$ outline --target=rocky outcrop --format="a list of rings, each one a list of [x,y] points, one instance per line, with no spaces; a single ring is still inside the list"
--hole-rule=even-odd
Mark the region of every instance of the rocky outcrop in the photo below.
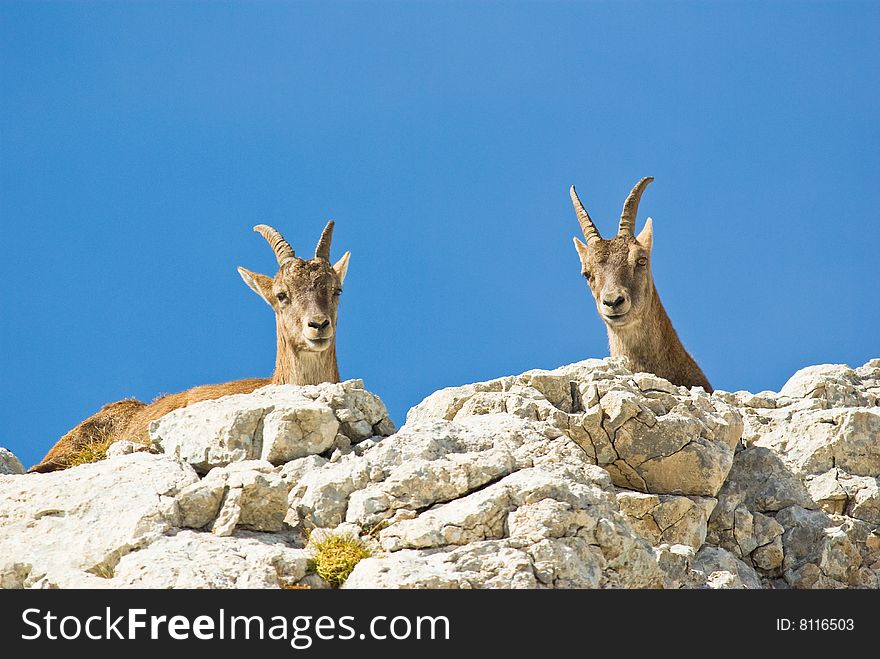
[[[153,588],[277,588],[300,583],[306,577],[310,556],[305,549],[292,547],[289,537],[274,534],[239,532],[234,538],[183,530],[162,537],[140,551],[125,554],[118,563],[112,578],[106,581],[106,585],[116,587]]]
[[[805,368],[794,374],[779,392],[719,394],[742,410],[744,422],[743,442],[748,448],[736,457],[743,469],[734,468],[719,497],[718,515],[713,515],[709,537],[725,544],[736,553],[729,540],[735,510],[744,525],[755,519],[765,535],[758,534],[744,549],[753,552],[752,564],[769,579],[776,577],[793,587],[878,587],[880,557],[875,548],[880,513],[880,362],[877,358],[854,370],[846,365],[822,365]],[[749,486],[761,496],[743,496]]]
[[[278,465],[304,456],[322,453],[334,448],[346,451],[353,444],[374,436],[387,436],[395,431],[383,402],[378,397],[363,389],[363,381],[351,380],[337,384],[328,383],[311,386],[269,385],[249,394],[238,394],[201,402],[174,411],[151,423],[149,436],[163,452],[177,457],[189,463],[201,474],[213,468],[244,460],[262,460]]]
[[[45,475],[0,475],[0,585],[7,587],[327,587],[312,567],[312,538],[334,534],[358,536],[371,550],[345,581],[344,588],[877,588],[880,584],[880,442],[880,359],[856,369],[828,364],[798,371],[779,392],[706,392],[680,388],[650,374],[631,374],[620,359],[596,360],[438,391],[409,411],[406,425],[394,434],[383,403],[357,381],[308,387],[276,386],[179,409],[153,423],[154,454],[137,452],[142,446],[113,447],[107,460]]]
[[[179,526],[179,513],[174,497],[179,491],[198,480],[196,472],[187,464],[166,456],[137,453],[53,473],[0,477],[0,585],[7,587],[54,587],[89,586],[111,573],[122,556],[150,544]]]
[[[630,374],[620,359],[590,360],[551,371],[535,371],[482,383],[440,390],[409,411],[407,423],[428,419],[454,420],[494,413],[547,422],[562,431],[582,448],[591,462],[606,468],[616,486],[658,494],[713,496],[718,492],[732,463],[734,451],[742,432],[741,416],[737,410],[719,398],[714,398],[695,388],[690,391],[649,374]]]
[[[6,475],[21,474],[25,471],[22,464],[14,454],[7,449],[0,447],[0,475]]]

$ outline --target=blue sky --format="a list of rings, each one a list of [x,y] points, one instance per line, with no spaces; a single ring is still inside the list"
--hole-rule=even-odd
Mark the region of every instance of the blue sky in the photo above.
[[[342,378],[362,377],[402,424],[407,409],[438,388],[608,355],[605,332],[582,279],[571,237],[580,233],[566,191],[573,182],[602,232],[612,234],[627,191],[642,175],[657,177],[644,196],[638,224],[654,217],[654,280],[678,332],[717,389],[778,389],[798,367],[826,362],[858,364],[880,355],[878,267],[880,179],[880,6],[876,3],[292,3],[5,3],[0,4],[0,295],[0,441],[31,465],[68,429],[107,402],[131,396],[144,400],[199,384],[270,374],[274,363],[274,322],[270,310],[238,277],[236,265],[274,275],[272,250],[250,228],[259,222],[276,226],[299,252],[311,251],[327,218],[337,219],[333,257],[353,251],[340,313],[338,348]]]

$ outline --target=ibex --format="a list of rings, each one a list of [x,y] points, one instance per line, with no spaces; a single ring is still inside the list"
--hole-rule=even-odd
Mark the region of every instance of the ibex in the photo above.
[[[702,387],[710,394],[713,390],[705,375],[683,346],[659,298],[650,269],[652,242],[652,219],[648,218],[642,231],[635,237],[634,232],[637,212],[641,196],[654,177],[645,177],[636,184],[625,201],[616,238],[604,241],[578,196],[573,185],[570,189],[570,195],[586,244],[575,237],[574,242],[580,259],[582,272],[591,290],[600,316],[606,325],[611,356],[627,356],[632,371],[653,373],[677,385]]]
[[[275,312],[277,341],[275,369],[272,379],[257,378],[196,387],[185,392],[163,396],[148,404],[132,399],[109,404],[65,434],[31,472],[49,472],[69,467],[72,456],[89,444],[127,439],[147,443],[150,422],[174,410],[197,402],[239,393],[249,393],[266,384],[292,384],[303,385],[339,381],[335,344],[338,306],[350,256],[348,251],[332,267],[329,260],[334,223],[331,219],[324,228],[312,260],[299,259],[289,244],[275,229],[266,225],[255,226],[254,230],[262,235],[274,250],[279,269],[274,278],[239,267],[238,271],[245,283],[266,301]]]

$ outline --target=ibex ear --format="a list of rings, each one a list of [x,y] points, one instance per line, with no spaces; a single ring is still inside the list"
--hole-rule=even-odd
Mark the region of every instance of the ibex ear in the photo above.
[[[650,252],[652,248],[653,233],[652,224],[652,218],[648,217],[644,227],[637,237],[637,242]]]
[[[348,250],[333,266],[334,271],[336,272],[340,279],[340,282],[344,282],[347,273],[349,262],[350,257],[350,253]]]
[[[582,265],[586,265],[588,259],[589,251],[589,247],[576,237],[573,238],[575,247],[578,253]]]
[[[274,308],[272,292],[273,280],[271,277],[250,271],[242,267],[238,267],[238,272],[244,281],[250,288],[264,299],[268,304]]]

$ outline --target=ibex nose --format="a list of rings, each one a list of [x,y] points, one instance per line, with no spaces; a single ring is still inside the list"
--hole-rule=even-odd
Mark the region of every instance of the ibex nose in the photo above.
[[[309,327],[318,331],[322,331],[327,328],[330,324],[330,319],[326,316],[316,316],[311,318],[308,323]]]
[[[621,294],[603,297],[603,305],[604,305],[612,309],[616,308],[623,304],[626,298]]]

